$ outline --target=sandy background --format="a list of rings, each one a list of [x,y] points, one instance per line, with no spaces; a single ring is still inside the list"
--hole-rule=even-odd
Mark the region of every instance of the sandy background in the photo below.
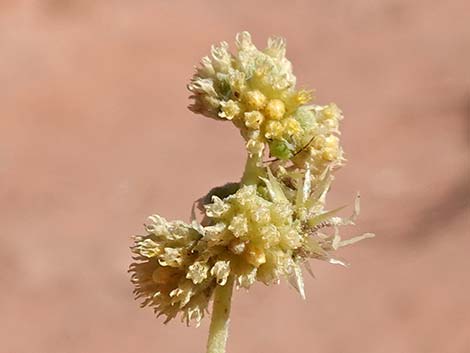
[[[251,292],[239,291],[235,296],[228,353],[263,353],[470,353],[469,209],[470,29],[468,1],[218,1],[182,1],[2,0],[0,4],[0,353],[204,352],[208,320],[199,328],[187,328],[177,321],[165,326],[147,310],[140,310],[132,298],[128,274],[130,235],[139,233],[148,214],[157,212],[168,218],[188,218],[191,203],[210,188],[238,178],[245,162],[242,141],[234,127],[189,113],[186,86],[195,65],[213,43],[226,40],[232,44],[236,31],[251,30],[256,43],[263,46],[269,34],[280,34],[288,39],[288,55],[293,62],[300,86],[316,88],[317,103],[335,102],[344,110],[343,141],[349,163],[338,175],[328,203],[332,207],[351,202],[357,189],[363,193],[363,210],[359,226],[345,231],[351,235],[369,230],[381,236],[341,252],[352,264],[350,270],[316,262],[312,263],[317,279],[307,279],[307,302],[284,284],[270,288],[258,284]]]

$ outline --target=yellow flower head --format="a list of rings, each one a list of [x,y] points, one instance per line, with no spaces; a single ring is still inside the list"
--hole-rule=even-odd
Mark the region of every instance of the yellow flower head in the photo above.
[[[341,146],[319,151],[311,146],[312,138],[320,135],[326,137],[338,134],[338,123],[342,116],[340,111],[334,104],[326,106],[308,105],[312,97],[311,91],[295,89],[296,80],[290,62],[285,56],[286,48],[284,39],[275,37],[269,39],[265,50],[259,50],[252,42],[249,32],[240,32],[236,38],[236,53],[230,53],[228,44],[223,42],[218,46],[212,47],[211,56],[204,57],[188,87],[192,93],[193,103],[189,108],[195,112],[216,119],[230,120],[240,129],[247,142],[246,146],[250,155],[261,158],[264,151],[264,145],[268,145],[271,156],[285,161],[294,157],[294,163],[299,166],[311,163],[313,173],[319,175],[329,168],[340,166],[343,160]]]
[[[212,48],[211,57],[204,57],[191,82],[188,87],[193,94],[194,103],[189,108],[195,112],[217,119],[232,120],[235,125],[240,128],[243,136],[247,136],[250,130],[260,131],[257,140],[264,144],[274,141],[285,141],[293,148],[300,147],[293,144],[294,137],[298,138],[304,131],[300,128],[292,129],[290,124],[279,124],[273,132],[273,121],[281,121],[285,119],[295,119],[296,112],[299,107],[309,102],[311,98],[310,92],[304,90],[296,91],[295,86],[296,79],[292,71],[292,66],[285,56],[285,41],[281,38],[269,38],[267,47],[262,51],[255,47],[248,32],[238,33],[236,41],[237,52],[233,54],[229,52],[228,44],[223,42],[218,46]],[[270,151],[275,156],[276,151]]]
[[[150,217],[151,224],[146,227],[147,235],[135,237],[134,253],[136,262],[130,267],[137,297],[143,299],[143,306],[152,306],[158,315],[165,315],[168,321],[181,312],[183,320],[188,323],[192,320],[200,322],[216,287],[225,285],[231,275],[238,287],[248,288],[257,281],[267,284],[278,283],[284,276],[304,297],[302,268],[310,257],[334,263],[344,264],[332,256],[331,252],[342,246],[364,238],[342,241],[338,234],[328,235],[322,232],[323,228],[352,224],[358,212],[358,203],[352,219],[342,219],[324,211],[324,196],[333,177],[325,175],[314,192],[310,187],[313,178],[308,171],[303,178],[296,181],[294,186],[288,187],[268,170],[262,184],[240,186],[237,191],[224,198],[212,195],[211,202],[204,205],[206,227],[194,222],[190,225],[179,221],[169,222],[156,215]]]

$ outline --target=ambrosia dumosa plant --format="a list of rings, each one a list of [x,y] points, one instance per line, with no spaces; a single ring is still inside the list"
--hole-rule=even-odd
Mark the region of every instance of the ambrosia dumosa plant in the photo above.
[[[194,216],[190,224],[179,221],[169,221],[158,215],[150,216],[145,235],[136,236],[132,250],[135,262],[130,265],[136,298],[143,300],[142,305],[152,307],[158,316],[164,315],[167,322],[179,315],[188,325],[192,320],[198,325],[207,311],[210,300],[214,300],[207,353],[225,352],[231,298],[233,286],[250,288],[257,280],[267,285],[277,283],[284,277],[305,297],[302,273],[303,268],[311,272],[308,259],[318,259],[334,264],[345,264],[334,256],[334,250],[374,235],[369,233],[347,240],[341,240],[338,230],[340,226],[353,224],[359,212],[359,196],[357,196],[352,216],[346,219],[335,216],[338,209],[325,211],[325,199],[333,178],[333,172],[344,163],[338,127],[343,114],[335,104],[322,106],[311,104],[311,91],[297,89],[291,63],[285,56],[285,41],[281,38],[270,38],[264,51],[255,47],[248,32],[241,32],[236,37],[237,53],[230,53],[226,42],[212,47],[211,56],[204,57],[188,87],[192,94],[193,104],[189,107],[193,112],[218,120],[228,120],[238,128],[246,142],[247,160],[244,174],[239,183],[231,183],[213,189],[197,203],[204,216],[199,223]]]

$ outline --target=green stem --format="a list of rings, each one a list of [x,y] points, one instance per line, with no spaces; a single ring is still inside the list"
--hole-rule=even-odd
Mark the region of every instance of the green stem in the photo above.
[[[227,282],[224,286],[217,285],[215,292],[212,313],[209,335],[207,346],[207,353],[225,353],[225,348],[228,335],[229,320],[231,305],[231,300],[234,280],[232,276],[230,276]]]
[[[244,185],[250,185],[257,184],[259,180],[259,176],[263,176],[263,168],[259,166],[259,165],[261,161],[259,157],[255,156],[252,157],[248,156],[245,166],[245,169],[241,182]]]

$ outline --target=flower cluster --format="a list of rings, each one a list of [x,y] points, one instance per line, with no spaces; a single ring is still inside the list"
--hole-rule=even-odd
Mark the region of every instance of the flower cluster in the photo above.
[[[266,284],[278,283],[283,276],[304,296],[301,265],[311,272],[307,259],[313,258],[344,265],[342,261],[333,257],[331,252],[341,247],[371,236],[370,234],[342,241],[337,231],[329,235],[323,232],[322,228],[352,224],[357,216],[359,203],[357,199],[355,214],[349,219],[336,218],[333,211],[324,211],[324,198],[333,177],[326,174],[313,190],[309,173],[293,189],[280,182],[269,170],[261,185],[243,185],[233,194],[222,199],[216,195],[212,195],[212,202],[204,205],[207,225],[203,226],[195,221],[190,225],[179,221],[169,222],[157,215],[149,217],[151,224],[146,226],[147,235],[135,237],[134,253],[136,262],[131,265],[132,279],[136,287],[135,291],[137,298],[144,297],[143,306],[152,306],[157,314],[167,316],[167,322],[182,311],[182,319],[188,322],[194,319],[198,324],[203,316],[216,285],[225,285],[229,276],[233,276],[238,287],[248,288],[258,280]]]
[[[193,111],[213,118],[230,120],[237,126],[246,140],[249,158],[245,175],[255,175],[249,181],[244,177],[241,182],[213,189],[207,196],[199,201],[199,207],[203,213],[203,220],[198,223],[194,217],[191,224],[178,221],[169,222],[157,215],[151,216],[144,236],[136,236],[132,249],[135,261],[130,268],[137,298],[143,298],[142,306],[151,306],[157,315],[166,315],[167,321],[181,313],[183,321],[199,323],[207,309],[215,289],[233,282],[239,287],[248,288],[257,281],[267,284],[278,283],[283,276],[304,296],[302,269],[311,272],[308,259],[317,259],[336,264],[345,264],[332,255],[338,248],[372,236],[368,233],[348,240],[340,240],[338,226],[353,224],[359,212],[359,197],[356,197],[354,215],[345,219],[335,216],[337,210],[325,211],[325,199],[333,178],[332,171],[343,163],[343,154],[339,141],[338,124],[343,115],[335,103],[324,106],[307,105],[311,98],[309,91],[295,90],[295,80],[290,62],[285,58],[285,42],[278,38],[269,39],[266,50],[260,51],[254,46],[248,33],[244,32],[237,36],[237,55],[230,54],[226,42],[212,49],[212,57],[204,57],[189,87],[194,97]],[[271,156],[276,158],[263,165],[261,161],[266,145]]]
[[[302,156],[295,159],[304,162],[310,159],[321,160],[323,164],[334,162],[340,165],[342,158],[342,152],[336,136],[338,132],[338,123],[342,116],[340,110],[334,105],[325,106],[307,105],[311,100],[311,92],[306,90],[295,90],[296,79],[292,71],[292,66],[285,56],[285,41],[281,38],[269,38],[266,49],[260,51],[253,45],[249,32],[242,32],[236,37],[237,53],[233,54],[229,52],[227,43],[223,42],[217,47],[212,47],[211,56],[204,57],[191,82],[188,87],[193,94],[194,103],[189,107],[192,111],[212,118],[230,120],[240,129],[242,135],[247,141],[246,146],[249,153],[261,157],[267,143],[271,156],[284,160],[289,159],[302,151]]]
[[[151,224],[146,226],[147,236],[135,236],[135,244],[132,248],[135,262],[129,267],[132,273],[132,281],[135,285],[136,299],[143,298],[142,306],[150,306],[154,308],[156,315],[167,315],[167,322],[173,318],[183,309],[184,318],[189,324],[189,320],[200,321],[208,304],[214,285],[206,281],[203,285],[201,280],[192,278],[190,274],[194,272],[195,267],[193,250],[202,236],[199,228],[177,221],[169,222],[157,215],[149,217]]]

